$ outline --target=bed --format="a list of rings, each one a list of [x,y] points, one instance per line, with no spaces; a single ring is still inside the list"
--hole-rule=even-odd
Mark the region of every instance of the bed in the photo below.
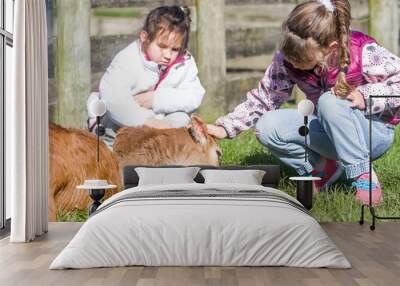
[[[72,240],[52,262],[49,269],[112,267],[136,265],[153,266],[274,266],[351,268],[350,264],[343,254],[331,240],[317,222],[297,200],[276,188],[279,178],[279,166],[220,167],[219,169],[258,169],[267,171],[262,179],[262,185],[255,185],[231,183],[203,183],[202,175],[198,174],[195,178],[196,183],[138,186],[138,176],[135,171],[137,166],[129,166],[124,168],[124,180],[125,190],[106,200],[84,224]],[[202,170],[216,168],[208,166],[201,166]]]

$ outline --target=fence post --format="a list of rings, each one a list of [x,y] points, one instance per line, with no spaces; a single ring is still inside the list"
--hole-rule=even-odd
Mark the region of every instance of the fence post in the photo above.
[[[200,111],[201,115],[207,120],[212,120],[226,112],[225,89],[226,65],[225,23],[224,22],[225,0],[196,0],[197,28],[197,60],[201,82],[206,90],[206,95],[201,106]]]
[[[56,0],[56,26],[57,32],[55,48],[55,71],[57,98],[57,103],[52,121],[74,127],[82,127],[85,125],[86,111],[85,103],[90,91],[91,82],[90,55],[90,18],[91,0],[85,0],[73,1],[69,0]]]
[[[369,34],[375,38],[379,43],[393,53],[398,55],[399,49],[399,23],[398,0],[369,0]]]

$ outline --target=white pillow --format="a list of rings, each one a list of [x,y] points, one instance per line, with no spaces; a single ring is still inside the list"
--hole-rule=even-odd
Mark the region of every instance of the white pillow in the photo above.
[[[172,168],[166,167],[162,168],[152,167],[138,167],[134,169],[138,175],[139,179],[138,186],[153,185],[176,184],[191,183],[195,183],[194,179],[200,169],[199,167],[188,167]]]
[[[210,169],[200,170],[201,175],[205,178],[205,183],[231,183],[244,184],[261,185],[264,176],[266,172],[262,170],[230,170]]]

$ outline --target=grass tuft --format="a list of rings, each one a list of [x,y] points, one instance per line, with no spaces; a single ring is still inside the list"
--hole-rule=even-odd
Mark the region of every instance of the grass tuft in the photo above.
[[[57,214],[57,221],[62,222],[67,222],[71,221],[78,222],[83,222],[87,220],[88,216],[87,210],[84,210],[76,209],[70,212],[66,212],[58,211]]]

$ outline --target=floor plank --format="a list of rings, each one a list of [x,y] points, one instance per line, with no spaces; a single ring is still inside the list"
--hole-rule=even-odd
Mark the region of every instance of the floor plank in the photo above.
[[[352,264],[353,269],[314,269],[279,267],[129,267],[76,270],[65,270],[49,271],[48,267],[57,254],[64,248],[81,226],[81,223],[49,223],[49,233],[31,243],[9,243],[8,237],[0,240],[0,285],[4,286],[31,285],[64,285],[68,286],[77,285],[125,285],[148,286],[178,286],[182,285],[209,286],[223,285],[232,286],[297,285],[313,286],[318,285],[368,285],[398,286],[400,283],[397,277],[400,272],[400,223],[379,223],[375,232],[369,230],[368,225],[360,226],[355,223],[326,223],[321,225],[331,238],[343,252]]]

